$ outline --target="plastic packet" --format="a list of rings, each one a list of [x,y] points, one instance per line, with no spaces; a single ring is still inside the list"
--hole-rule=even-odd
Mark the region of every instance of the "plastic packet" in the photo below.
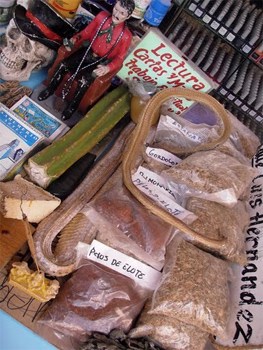
[[[223,335],[226,327],[229,315],[229,295],[228,280],[229,276],[228,263],[205,252],[191,244],[181,239],[175,237],[167,249],[167,258],[160,283],[153,295],[151,308],[148,314],[155,315],[160,315],[166,317],[174,317],[182,321],[197,327],[208,333],[215,335]]]
[[[194,102],[193,104],[180,114],[180,117],[185,119],[189,121],[194,124],[204,124],[212,126],[218,125],[222,125],[217,114],[214,110],[207,105],[203,103],[199,102]],[[164,115],[168,115],[173,118],[177,116],[176,112],[172,112],[170,107],[172,99],[171,99],[162,104],[160,111],[160,113]]]
[[[66,335],[49,326],[48,322],[37,322],[39,321],[35,322],[36,329],[36,333],[58,349],[69,350],[78,350],[80,346],[82,343],[79,339],[71,337],[70,335]]]
[[[112,224],[94,209],[88,205],[83,209],[83,210],[90,223],[93,227],[96,232],[96,236],[94,238],[100,242],[127,255],[148,265],[154,268],[159,271],[162,269],[164,262],[164,253],[163,249],[160,249],[159,256],[152,257],[150,253],[145,252],[136,242],[127,236],[115,226]]]
[[[240,152],[229,138],[227,141],[217,147],[217,151],[219,151],[230,156],[231,156],[237,160],[241,163],[249,166],[250,164],[251,166],[251,160],[244,155],[241,151]]]
[[[234,152],[233,147],[246,158],[251,159],[255,154],[260,144],[260,140],[257,135],[235,117],[230,111],[226,110],[228,115],[231,126],[231,132],[228,140],[227,145],[223,144],[223,148],[225,149],[225,146],[229,147],[229,142],[232,146],[230,150]],[[194,124],[199,128],[199,124],[204,124],[200,128],[207,127],[207,132],[209,132],[209,126],[215,128],[215,132],[221,124],[217,115],[210,106],[198,102],[194,102],[187,110],[180,114],[181,118]],[[161,110],[161,114],[169,116],[177,120],[178,116],[174,113],[169,110],[169,106],[170,102],[168,101],[162,105]],[[235,154],[239,158],[237,159],[241,158],[236,151]]]
[[[189,188],[188,195],[197,196],[209,200],[217,202],[230,207],[234,206],[237,203],[238,199],[242,199],[245,196],[253,178],[258,174],[258,171],[250,166],[240,163],[239,161],[228,155],[215,150],[208,151],[197,152],[187,157],[175,166],[161,172],[161,175],[168,179],[173,183],[186,185]]]
[[[180,116],[175,116],[172,118],[167,115],[161,115],[159,121],[156,131],[153,146],[156,147],[162,148],[170,152],[177,153],[179,148],[181,153],[187,153],[189,149],[212,141],[217,139],[219,135],[220,127],[219,125],[197,124],[191,122],[185,119]]]
[[[186,208],[192,212],[198,217],[190,226],[194,230],[207,237],[217,239],[221,239],[223,236],[227,238],[226,242],[220,250],[215,252],[227,259],[245,266],[247,262],[245,247],[245,229],[249,222],[249,216],[244,202],[240,201],[232,208],[229,208],[215,202],[209,201],[199,198],[192,197],[187,200]],[[203,249],[207,250],[210,249],[206,246],[205,247],[198,244]],[[209,250],[213,253],[213,250]]]
[[[175,186],[171,186],[168,180],[163,177],[142,166],[140,166],[137,170],[132,176],[133,182],[138,189],[147,195],[152,201],[155,205],[163,208],[173,216],[187,224],[191,223],[197,218],[194,214],[184,208],[184,194],[179,191]]]
[[[260,144],[260,139],[256,136],[254,132],[253,132],[236,118],[235,116],[228,111],[227,112],[228,114],[231,122],[231,126],[232,128],[231,133],[229,138],[237,150],[241,152],[244,156],[250,159],[255,155]]]
[[[110,226],[118,230],[118,237],[121,233],[129,238],[133,246],[134,244],[149,255],[158,265],[161,269],[163,265],[166,247],[173,235],[174,230],[172,226],[166,223],[161,219],[151,213],[138,201],[133,196],[123,184],[121,169],[119,169],[114,175],[114,177],[111,182],[111,186],[97,195],[92,202],[89,203],[90,208],[94,209]],[[116,230],[108,231],[110,245],[111,237],[115,249],[118,249],[118,243],[119,239],[114,239]],[[112,231],[113,233],[112,237],[109,236]],[[94,221],[94,225],[96,226],[96,222]]]
[[[149,314],[148,312],[150,308],[151,301],[149,300],[146,304],[134,328],[129,332],[129,336],[134,338],[143,337],[147,337],[160,344],[167,350],[203,350],[207,341],[209,334],[196,327],[189,324],[185,323],[174,317],[168,317],[156,314]]]
[[[84,259],[80,262],[80,266],[66,282],[62,287],[57,297],[37,322],[41,325],[47,326],[65,335],[83,342],[87,339],[92,332],[97,331],[108,334],[113,328],[118,328],[126,332],[130,329],[134,320],[141,311],[145,302],[149,295],[149,291],[139,286],[131,279],[103,266]]]

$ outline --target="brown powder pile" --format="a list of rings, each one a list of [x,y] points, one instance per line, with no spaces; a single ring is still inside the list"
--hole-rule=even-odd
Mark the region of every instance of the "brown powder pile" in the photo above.
[[[87,264],[79,268],[63,286],[55,300],[40,319],[39,323],[43,324],[62,333],[84,341],[91,332],[96,331],[108,334],[112,329],[118,328],[128,332],[134,320],[142,309],[148,294],[145,290],[140,289],[133,280],[114,271],[95,263],[87,262]]]
[[[173,231],[172,226],[166,223],[161,219],[151,213],[138,201],[131,194],[125,187],[120,176],[112,187],[108,190],[99,195],[90,203],[91,207],[95,209],[106,220],[138,245],[142,249],[158,261],[164,260],[166,246],[170,239]]]

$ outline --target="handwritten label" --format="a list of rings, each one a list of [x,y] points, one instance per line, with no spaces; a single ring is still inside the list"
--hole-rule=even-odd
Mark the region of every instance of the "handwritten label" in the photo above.
[[[215,30],[219,27],[220,24],[216,21],[214,20],[211,24],[211,28]]]
[[[242,51],[244,51],[247,55],[252,49],[252,47],[248,45],[244,45],[243,49],[242,47]]]
[[[150,157],[158,161],[159,162],[164,164],[168,166],[173,166],[181,162],[181,159],[173,154],[165,150],[158,148],[147,147],[146,150],[146,154]]]
[[[151,198],[168,212],[179,219],[188,223],[193,222],[197,217],[191,212],[182,207],[177,203],[178,199],[178,195],[174,189],[170,187],[168,183],[164,178],[145,168],[140,166],[137,171],[133,174],[132,179],[133,183],[144,193]]]
[[[197,8],[196,12],[195,10],[195,14],[197,17],[201,17],[203,15],[203,11],[201,9]]]
[[[224,27],[222,27],[219,29],[219,33],[223,36],[227,33],[227,29]]]
[[[180,123],[171,117],[167,115],[166,116],[162,115],[161,114],[160,121],[158,126],[158,130],[159,130],[159,126],[165,127],[172,130],[179,130],[181,134],[182,134],[188,139],[195,142],[200,143],[202,142],[202,138],[198,135],[195,133],[191,131]]]
[[[237,265],[233,265],[234,278],[231,284],[231,307],[233,311],[229,321],[229,329],[226,333],[230,335],[228,339],[217,339],[218,343],[225,346],[245,346],[256,345],[258,346],[263,344],[263,334],[262,330],[263,314],[263,257],[262,253],[263,249],[263,147],[260,148],[253,160],[253,167],[259,169],[259,175],[255,177],[252,183],[248,203],[248,211],[250,215],[250,222],[246,231],[246,250],[248,263],[243,267]]]
[[[188,8],[189,8],[190,11],[194,12],[196,10],[197,6],[196,4],[191,3]]]
[[[88,245],[84,243],[79,243],[81,246],[81,250],[85,249],[85,245],[87,249],[86,256],[88,259],[101,264],[116,271],[117,272],[130,278],[144,287],[152,290],[156,289],[158,283],[161,276],[160,272],[145,264],[114,249],[96,240],[93,240],[92,244]]]
[[[0,307],[1,309],[26,326],[36,332],[36,323],[34,322],[44,310],[48,307],[49,303],[42,303],[20,290],[16,288],[9,284],[8,279],[8,272],[4,267],[0,272]],[[25,257],[29,257],[28,250],[24,247],[20,252],[15,255],[16,261],[26,261]]]
[[[231,43],[235,38],[235,35],[231,33],[230,32],[227,36],[227,41],[228,39]]]

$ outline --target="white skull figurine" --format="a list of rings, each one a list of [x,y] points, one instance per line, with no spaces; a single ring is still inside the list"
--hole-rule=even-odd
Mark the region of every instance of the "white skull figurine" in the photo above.
[[[27,81],[34,69],[39,69],[48,65],[53,60],[55,51],[51,49],[39,42],[31,40],[24,35],[17,27],[13,19],[9,23],[6,32],[6,41],[7,43],[0,54],[0,79],[6,80]]]

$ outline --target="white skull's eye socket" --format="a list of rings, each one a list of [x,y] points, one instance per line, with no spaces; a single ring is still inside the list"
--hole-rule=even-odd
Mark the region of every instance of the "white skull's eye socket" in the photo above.
[[[21,34],[22,33],[18,30],[20,29],[15,28],[11,28],[8,33],[8,35],[11,39],[16,40],[18,39]]]
[[[23,44],[23,51],[28,53],[32,50],[32,46],[29,39],[26,38]]]

